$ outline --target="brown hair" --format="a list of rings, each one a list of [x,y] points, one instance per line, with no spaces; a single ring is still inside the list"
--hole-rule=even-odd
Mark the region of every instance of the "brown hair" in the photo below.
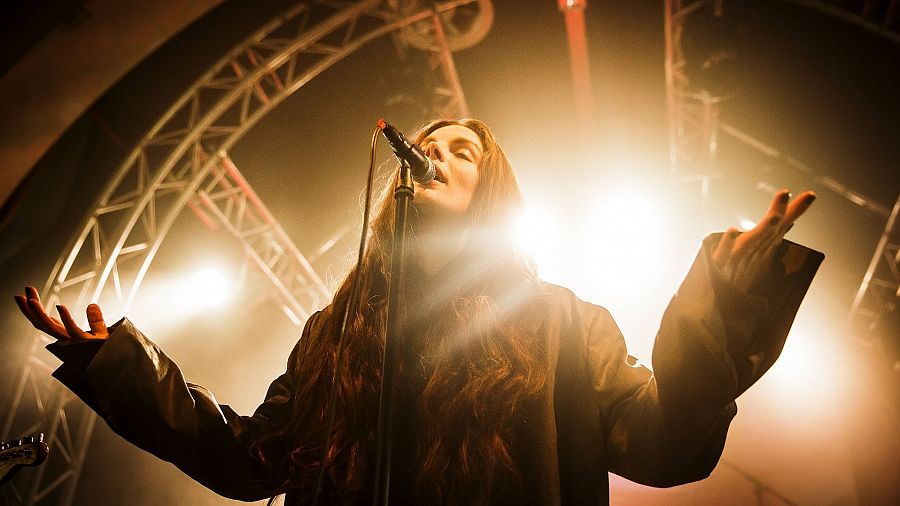
[[[440,305],[443,317],[415,327],[415,349],[424,350],[419,364],[406,365],[400,374],[419,375],[409,393],[415,406],[417,473],[415,483],[420,502],[477,503],[486,498],[494,482],[514,483],[518,473],[508,443],[522,403],[542,391],[546,381],[541,362],[542,350],[513,325],[538,280],[516,255],[506,229],[511,214],[521,206],[521,194],[511,165],[488,126],[476,119],[434,121],[423,126],[413,138],[418,143],[435,130],[452,124],[467,127],[478,135],[484,148],[478,168],[478,183],[467,213],[471,235],[465,252],[462,278],[441,286],[449,292],[429,303]],[[319,468],[324,464],[323,503],[368,499],[372,477],[384,339],[394,209],[392,180],[381,197],[362,264],[353,267],[340,285],[331,304],[315,318],[296,363],[289,366],[298,382],[293,393],[293,415],[252,444],[253,454],[288,478],[281,489],[312,497]],[[358,310],[348,318],[344,357],[337,376],[336,415],[324,463],[320,462],[325,437],[328,399],[343,310],[350,297],[351,280],[356,269],[362,269]]]

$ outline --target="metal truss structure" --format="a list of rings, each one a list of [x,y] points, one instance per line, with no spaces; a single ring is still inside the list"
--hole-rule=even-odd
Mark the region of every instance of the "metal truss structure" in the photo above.
[[[462,116],[468,112],[450,52],[455,46],[476,44],[488,32],[494,14],[489,0],[455,0],[433,3],[406,2],[403,6],[383,0],[342,1],[313,0],[301,3],[268,22],[216,63],[167,110],[119,166],[63,252],[41,293],[46,307],[61,303],[80,308],[90,301],[100,301],[112,313],[126,313],[169,229],[186,206],[210,227],[221,226],[242,244],[248,258],[272,282],[282,307],[293,323],[301,326],[312,310],[330,294],[322,281],[227,156],[227,151],[256,123],[283,100],[325,70],[374,39],[390,34],[416,41],[418,48],[433,52],[433,68],[441,70],[442,84],[435,89],[435,113],[445,116]],[[4,422],[2,439],[42,431],[51,449],[51,458],[32,473],[5,486],[3,493],[21,504],[71,504],[97,416],[49,376],[57,361],[42,349],[51,339],[36,333],[29,358],[18,381],[8,419]],[[458,30],[448,19],[462,7],[477,15],[471,26],[475,32]]]
[[[848,330],[856,342],[855,351],[867,366],[860,373],[865,389],[858,394],[865,407],[862,417],[867,431],[853,430],[847,435],[850,443],[869,449],[866,456],[888,475],[897,469],[897,452],[900,447],[900,358],[900,273],[900,198],[898,195],[848,316]],[[858,492],[860,502],[870,504],[889,502],[897,496],[897,483],[886,480],[882,486],[876,481],[874,486],[860,486]],[[867,476],[878,473],[869,465],[857,464],[854,470],[859,484],[866,484]]]
[[[664,18],[665,42],[665,67],[670,148],[670,176],[675,182],[698,184],[703,201],[707,199],[712,181],[720,177],[715,167],[718,141],[720,104],[726,98],[700,88],[688,78],[689,64],[683,43],[686,22],[691,15],[703,9],[722,10],[722,0],[666,0]]]
[[[257,269],[265,275],[274,286],[283,311],[295,325],[302,326],[312,311],[328,298],[329,292],[306,258],[287,235],[223,150],[215,155],[219,162],[213,166],[209,176],[195,193],[188,206],[211,228],[216,229],[220,225],[232,235],[242,246],[247,257]],[[218,219],[218,223],[208,220],[208,212]]]
[[[863,27],[880,35],[888,37],[896,42],[900,42],[900,0],[786,0],[808,8],[817,10],[829,15],[840,18]]]
[[[776,163],[786,166],[800,173],[813,182],[872,214],[887,219],[891,213],[891,209],[882,204],[875,199],[853,188],[849,187],[843,183],[807,165],[786,153],[773,147],[727,123],[721,123],[719,127],[721,132],[732,137]]]
[[[900,373],[900,336],[896,335],[897,316],[900,312],[900,244],[900,224],[897,219],[900,212],[900,196],[898,196],[886,224],[861,285],[854,300],[849,317],[851,328],[856,332],[856,336],[864,346],[875,349],[878,355],[886,357],[891,361],[891,367],[895,373]],[[895,318],[892,322],[890,316]]]
[[[565,20],[569,54],[570,70],[573,86],[577,116],[584,139],[591,139],[596,132],[593,109],[590,63],[585,24],[585,11],[588,5],[588,0],[558,0],[557,5]]]

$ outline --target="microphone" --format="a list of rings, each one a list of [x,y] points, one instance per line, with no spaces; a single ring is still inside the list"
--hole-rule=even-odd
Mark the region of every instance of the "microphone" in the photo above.
[[[405,163],[409,165],[411,171],[412,179],[419,184],[426,185],[433,181],[436,173],[434,165],[431,159],[426,156],[421,148],[417,144],[412,144],[403,136],[401,132],[394,127],[386,123],[383,119],[378,119],[378,125],[393,150],[395,155],[401,163]]]

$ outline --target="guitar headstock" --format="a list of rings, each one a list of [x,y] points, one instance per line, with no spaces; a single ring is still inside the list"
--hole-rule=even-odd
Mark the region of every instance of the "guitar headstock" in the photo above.
[[[47,457],[49,453],[49,447],[43,440],[44,436],[42,433],[35,436],[27,436],[20,439],[0,443],[0,484],[7,482],[17,470],[24,466],[36,466],[42,463]]]

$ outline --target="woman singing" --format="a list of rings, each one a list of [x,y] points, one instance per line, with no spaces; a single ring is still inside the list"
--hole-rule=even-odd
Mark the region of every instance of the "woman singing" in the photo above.
[[[766,215],[753,230],[710,236],[664,314],[653,351],[653,372],[629,356],[622,336],[608,310],[578,299],[570,290],[540,281],[515,250],[505,228],[522,201],[512,167],[488,127],[477,119],[431,122],[413,137],[436,166],[437,178],[427,185],[416,184],[411,229],[413,236],[402,311],[407,323],[401,363],[390,494],[392,504],[607,504],[609,471],[643,484],[665,487],[706,478],[718,462],[738,396],[763,375],[779,354],[795,314],[823,255],[782,239],[785,232],[816,198],[810,191],[791,199],[787,190],[777,193]],[[48,315],[31,286],[15,300],[35,327],[58,339],[47,348],[64,362],[54,373],[127,440],[169,462],[220,495],[252,501],[284,493],[288,504],[311,504],[321,475],[318,504],[356,504],[371,499],[394,209],[388,190],[376,213],[363,262],[353,267],[328,306],[311,317],[287,362],[286,372],[274,381],[253,416],[240,416],[202,387],[185,382],[178,367],[125,318],[108,328],[97,304],[87,308],[90,331],[80,330],[65,307],[59,306],[60,320]],[[349,317],[342,364],[335,364],[343,314],[355,270],[361,270],[360,303]],[[328,410],[334,377],[335,418],[329,433]]]

